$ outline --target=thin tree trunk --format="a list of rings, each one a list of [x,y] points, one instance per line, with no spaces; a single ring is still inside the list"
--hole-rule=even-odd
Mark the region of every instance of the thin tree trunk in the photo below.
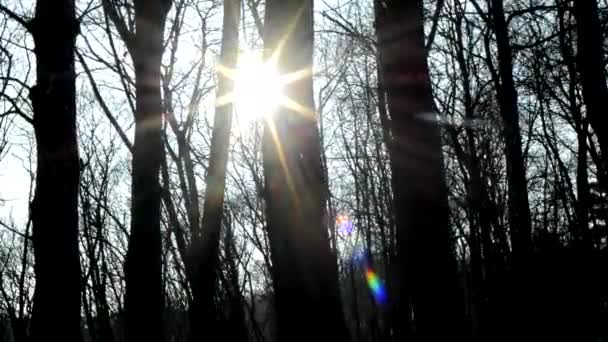
[[[193,300],[190,312],[190,324],[189,341],[193,342],[200,341],[207,337],[209,341],[220,340],[216,322],[218,314],[214,301],[219,255],[219,244],[223,213],[225,187],[233,107],[231,103],[219,104],[216,109],[210,149],[209,165],[206,178],[205,200],[203,209],[202,228],[203,236],[193,234],[193,240],[190,253],[191,271],[191,283],[193,294]],[[238,51],[238,31],[241,5],[239,0],[225,0],[224,5],[221,62],[223,68],[232,69],[236,67]],[[220,70],[217,92],[217,98],[227,97],[234,89],[233,80]]]
[[[245,308],[245,301],[239,283],[239,270],[237,266],[236,260],[238,253],[236,250],[236,242],[232,228],[232,222],[226,222],[226,230],[224,236],[224,250],[228,271],[227,281],[230,285],[227,292],[230,309],[229,321],[230,325],[230,330],[227,336],[228,341],[248,342],[248,332],[246,323]]]
[[[574,243],[588,248],[592,248],[591,239],[589,235],[589,220],[590,194],[588,168],[588,161],[589,147],[587,143],[589,121],[582,114],[578,104],[576,91],[577,85],[577,78],[575,58],[573,54],[571,43],[567,35],[565,10],[560,9],[558,13],[559,17],[559,26],[560,30],[559,41],[561,53],[568,72],[568,103],[571,115],[573,119],[577,136],[578,150],[577,157],[576,186],[577,192],[576,213],[576,226],[574,232]]]
[[[273,265],[272,269],[278,330],[278,341],[349,341],[340,301],[335,256],[331,253],[325,208],[327,184],[323,178],[320,141],[314,105],[311,73],[313,48],[313,0],[268,0],[266,4],[264,41],[266,59],[278,52],[278,69],[283,74],[303,71],[303,76],[285,86],[284,93],[294,103],[288,107],[284,105],[267,118],[263,139],[263,156],[267,226]]]
[[[33,122],[37,145],[37,170],[35,195],[31,206],[36,282],[31,330],[32,341],[82,341],[80,316],[81,292],[80,259],[78,245],[78,189],[80,173],[76,128],[75,80],[74,59],[75,40],[78,33],[78,24],[75,17],[75,5],[73,0],[53,2],[41,0],[36,2],[36,15],[29,25],[35,44],[37,84],[29,91],[34,113]]]
[[[520,339],[530,335],[532,326],[526,308],[530,306],[527,296],[528,290],[527,262],[529,257],[531,245],[531,223],[525,167],[519,121],[518,99],[513,76],[513,59],[508,30],[502,0],[489,0],[489,5],[493,28],[496,38],[499,69],[498,67],[499,79],[495,78],[495,85],[502,119],[507,171],[509,223],[513,261],[513,275],[508,306],[505,310],[508,321],[506,327],[508,331],[502,336],[508,340]]]
[[[597,137],[600,146],[602,169],[607,171],[608,165],[608,125],[605,124],[606,111],[605,106],[605,102],[608,97],[608,88],[606,84],[605,66],[604,59],[602,28],[599,18],[597,0],[576,0],[574,3],[574,14],[576,19],[576,23],[578,44],[578,68],[582,77],[582,92],[588,115],[591,126]],[[608,186],[604,183],[604,187]]]
[[[136,94],[135,135],[133,147],[131,198],[131,230],[125,266],[125,333],[126,341],[164,341],[164,331],[163,318],[164,298],[162,277],[160,215],[161,193],[159,174],[163,152],[161,129],[162,117],[160,82],[160,66],[163,48],[163,34],[166,16],[171,4],[170,0],[155,0],[151,1],[135,0],[135,21],[136,29],[131,42],[127,42],[135,68],[135,90]]]
[[[376,23],[379,47],[380,61],[391,121],[390,125],[392,137],[390,141],[397,234],[397,261],[399,272],[397,286],[392,299],[397,307],[396,318],[403,323],[394,322],[394,326],[406,325],[409,312],[408,296],[413,307],[416,334],[419,341],[431,341],[440,340],[446,330],[452,332],[455,340],[464,338],[464,303],[460,291],[448,219],[447,193],[444,176],[439,126],[433,113],[433,103],[430,80],[423,38],[422,1],[402,0],[391,0],[377,3]],[[394,340],[401,341],[405,333],[401,332]]]
[[[507,171],[509,216],[513,254],[516,258],[520,258],[528,253],[531,242],[531,224],[529,204],[527,194],[527,185],[522,147],[522,141],[519,124],[519,114],[517,94],[514,82],[513,75],[512,51],[509,39],[508,28],[505,20],[503,4],[503,0],[491,0],[491,11],[494,29],[496,35],[500,78],[500,84],[496,84],[498,101],[500,106],[500,112],[502,119],[505,144]]]
[[[470,179],[470,202],[473,220],[471,227],[471,250],[472,286],[474,310],[472,314],[473,323],[475,322],[477,337],[480,341],[487,338],[486,322],[491,322],[491,318],[487,316],[489,312],[486,304],[486,279],[489,271],[483,267],[491,263],[492,255],[492,245],[490,237],[491,227],[487,205],[487,196],[481,172],[481,168],[476,141],[475,132],[470,125],[465,125],[466,143],[468,151],[467,169]],[[465,49],[462,28],[464,16],[463,10],[459,5],[455,30],[456,38],[456,58],[459,66],[463,93],[463,101],[465,113],[465,120],[471,124],[476,118],[471,91],[471,80],[468,66],[465,56]]]

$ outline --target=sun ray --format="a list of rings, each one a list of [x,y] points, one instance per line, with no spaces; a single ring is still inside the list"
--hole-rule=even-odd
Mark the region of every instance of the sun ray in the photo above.
[[[234,102],[235,97],[235,93],[233,92],[229,92],[229,93],[222,95],[216,98],[216,107],[220,107]]]
[[[285,85],[293,83],[311,75],[312,75],[312,67],[306,67],[306,68],[289,73],[280,76],[280,82]]]
[[[278,41],[275,47],[273,47],[273,51],[267,59],[267,60],[273,62],[275,66],[279,60],[280,56],[289,36],[294,32],[297,23],[300,18],[304,12],[305,7],[307,6],[303,5],[297,10],[296,14],[287,27],[284,34]]]
[[[288,189],[291,193],[293,198],[298,198],[295,187],[294,180],[289,167],[284,144],[288,143],[279,134],[277,124],[273,118],[278,108],[285,108],[308,117],[314,117],[314,110],[303,105],[292,99],[283,92],[283,88],[312,75],[312,66],[294,71],[280,70],[279,61],[289,37],[294,31],[296,23],[303,12],[303,7],[293,19],[285,32],[271,52],[265,51],[260,56],[252,52],[240,52],[236,68],[230,68],[220,64],[216,65],[218,74],[234,81],[234,89],[226,94],[220,94],[216,99],[216,106],[235,104],[235,113],[237,120],[248,122],[263,118],[270,138],[275,148],[276,157],[283,172]]]
[[[284,173],[287,184],[289,190],[294,194],[296,193],[295,189],[295,185],[288,167],[284,152],[283,147],[279,138],[278,133],[274,121],[270,118],[266,118],[266,126],[273,140],[278,158],[279,158],[279,162]],[[293,196],[296,198],[298,196]]]
[[[221,63],[217,65],[217,71],[224,76],[233,80],[235,80],[237,76],[237,70],[232,68],[227,67],[223,65]]]
[[[281,99],[281,105],[289,109],[294,111],[299,114],[303,115],[304,117],[311,118],[315,118],[315,115],[314,110],[306,106],[302,105],[296,101],[287,96],[282,96]]]

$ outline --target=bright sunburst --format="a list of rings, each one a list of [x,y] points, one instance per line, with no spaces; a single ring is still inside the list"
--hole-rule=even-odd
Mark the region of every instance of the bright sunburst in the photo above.
[[[239,58],[235,80],[235,107],[238,120],[248,122],[267,115],[276,109],[280,105],[283,94],[283,82],[274,64],[269,61],[265,63],[259,54],[244,53]]]
[[[222,105],[228,103],[233,103],[235,108],[236,119],[240,126],[244,126],[260,118],[264,118],[275,110],[283,101],[283,88],[285,84],[285,80],[279,73],[272,59],[265,62],[259,53],[245,52],[239,55],[237,66],[234,70],[219,66],[219,71],[225,76],[231,78],[234,82],[234,91],[219,98],[218,105]]]
[[[283,44],[281,43],[269,58],[264,60],[261,55],[249,52],[239,53],[236,69],[218,64],[218,71],[221,75],[234,81],[234,88],[232,92],[225,94],[220,94],[216,101],[216,106],[223,106],[230,103],[234,104],[236,116],[240,132],[251,123],[260,118],[264,118],[267,124],[265,128],[269,131],[275,145],[277,154],[284,172],[286,173],[288,186],[291,190],[295,191],[288,169],[282,143],[279,138],[278,132],[274,121],[270,116],[278,107],[287,108],[293,113],[314,119],[315,115],[313,109],[287,96],[283,91],[286,86],[311,76],[312,72],[312,65],[287,73],[280,73],[277,64]]]
[[[234,104],[237,121],[240,127],[244,127],[260,118],[265,118],[280,106],[291,109],[303,115],[311,115],[313,111],[284,95],[284,87],[293,82],[297,81],[310,75],[311,67],[285,74],[280,74],[276,66],[277,52],[265,62],[260,53],[250,52],[241,52],[238,58],[237,67],[233,69],[218,65],[218,71],[224,76],[234,80],[234,91],[218,97],[216,105],[220,106],[230,103]]]

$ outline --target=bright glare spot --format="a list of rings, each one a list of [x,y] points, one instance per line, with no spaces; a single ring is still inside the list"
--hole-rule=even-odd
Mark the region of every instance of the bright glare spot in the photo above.
[[[347,215],[341,214],[336,217],[336,224],[340,233],[345,236],[349,235],[352,233],[354,226],[352,222]]]
[[[270,115],[280,105],[283,95],[283,81],[274,64],[270,62],[264,62],[261,53],[245,52],[240,54],[237,64],[236,72],[234,78],[235,83],[234,94],[234,101],[236,117],[239,124],[246,125],[258,119]]]

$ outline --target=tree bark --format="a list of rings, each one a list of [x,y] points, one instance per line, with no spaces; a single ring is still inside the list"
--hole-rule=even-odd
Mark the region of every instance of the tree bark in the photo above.
[[[499,66],[498,71],[499,77],[494,79],[503,127],[503,134],[505,141],[505,147],[507,179],[508,209],[512,256],[512,284],[509,290],[510,294],[508,308],[504,309],[508,321],[506,326],[508,330],[503,336],[506,340],[520,339],[531,335],[532,321],[525,309],[531,307],[528,295],[528,265],[531,249],[531,222],[526,175],[519,121],[518,97],[515,86],[513,75],[513,61],[512,50],[509,39],[509,32],[505,18],[503,0],[488,0],[491,17],[491,21],[496,38]]]
[[[497,94],[503,126],[503,133],[505,140],[505,146],[507,170],[509,219],[513,253],[516,258],[521,257],[529,252],[531,241],[531,224],[525,168],[522,147],[522,141],[519,124],[519,115],[517,94],[514,82],[513,75],[512,51],[509,39],[508,28],[505,20],[503,4],[503,0],[491,0],[491,12],[494,31],[496,35],[499,67],[500,84],[496,84]]]
[[[193,342],[202,340],[206,338],[210,341],[218,341],[222,339],[216,328],[218,313],[214,299],[217,281],[217,275],[219,256],[219,245],[223,216],[226,177],[233,109],[232,103],[225,103],[216,107],[210,150],[209,165],[207,169],[205,199],[203,210],[202,229],[203,236],[193,234],[190,255],[190,278],[193,294],[193,300],[190,315],[190,324],[189,341]],[[241,5],[240,0],[224,0],[223,32],[222,37],[221,64],[223,68],[236,69],[238,51],[238,33]],[[233,92],[234,81],[226,74],[220,71],[217,92],[218,99]]]
[[[472,315],[476,337],[480,340],[485,340],[489,335],[488,323],[492,322],[490,309],[487,304],[488,300],[487,285],[491,276],[491,267],[498,261],[493,259],[493,244],[491,238],[491,228],[490,209],[488,205],[489,200],[481,169],[481,162],[476,141],[478,132],[470,126],[477,118],[471,88],[470,66],[467,62],[465,55],[466,49],[464,43],[463,31],[464,9],[459,6],[455,24],[456,52],[456,58],[460,71],[460,77],[462,86],[464,111],[465,119],[469,124],[465,126],[466,143],[468,155],[466,163],[470,182],[468,189],[472,221],[470,228],[471,232],[471,241],[470,245],[471,255],[472,283],[471,287],[474,309]]]
[[[577,137],[577,154],[576,185],[577,199],[575,204],[576,220],[576,224],[572,231],[573,239],[573,244],[578,244],[587,248],[592,248],[591,241],[589,234],[589,219],[590,197],[588,166],[588,161],[589,147],[587,143],[589,121],[583,115],[579,107],[576,90],[578,85],[575,58],[572,48],[571,39],[567,36],[566,23],[567,19],[564,5],[563,9],[558,10],[560,35],[559,36],[559,45],[561,53],[568,75],[567,101]],[[565,5],[567,1],[561,4]]]
[[[160,212],[161,194],[159,175],[163,149],[161,136],[162,112],[160,84],[160,66],[163,48],[163,32],[167,13],[171,5],[171,0],[155,0],[151,1],[138,0],[134,1],[136,32],[131,36],[133,41],[127,42],[135,68],[135,90],[136,94],[135,135],[133,149],[131,196],[131,230],[125,266],[125,335],[126,341],[164,341],[163,319],[164,297],[162,281]]]
[[[439,125],[433,112],[433,103],[430,79],[423,39],[422,1],[402,0],[391,0],[377,3],[376,23],[380,60],[390,117],[390,129],[392,136],[389,147],[391,151],[394,199],[397,230],[397,267],[399,271],[396,290],[392,299],[396,306],[396,326],[408,324],[409,300],[413,310],[417,341],[439,341],[446,331],[450,331],[456,340],[464,338],[464,302],[459,294],[460,286],[458,281],[448,218],[447,191],[444,176]],[[395,337],[396,342],[402,340],[405,331]]]
[[[78,244],[78,194],[80,171],[77,142],[74,55],[76,37],[78,33],[78,23],[75,16],[75,5],[73,0],[54,2],[41,0],[36,2],[36,11],[34,19],[28,23],[35,45],[37,84],[29,91],[34,113],[33,122],[36,139],[37,153],[36,189],[31,208],[36,282],[31,327],[31,341],[82,341],[80,313],[81,293],[80,260]]]
[[[313,50],[313,0],[267,0],[264,31],[265,57],[271,60],[278,53],[277,64],[280,74],[303,72],[303,76],[285,86],[284,93],[293,103],[289,105],[284,105],[267,118],[263,139],[263,157],[267,227],[273,265],[272,269],[279,341],[348,341],[349,337],[344,320],[338,287],[336,257],[331,253],[325,208],[327,184],[323,177],[320,142],[317,124],[317,115],[313,112],[314,104],[311,71]]]
[[[592,128],[596,135],[600,146],[602,169],[608,171],[608,125],[606,125],[604,120],[606,115],[605,102],[608,97],[608,88],[606,84],[606,80],[603,45],[604,39],[602,35],[603,31],[599,20],[597,0],[578,0],[574,2],[574,13],[576,20],[576,24],[578,43],[578,67],[582,80],[582,92],[587,111],[587,115]],[[600,177],[606,179],[607,175]],[[605,189],[608,184],[604,184]]]

